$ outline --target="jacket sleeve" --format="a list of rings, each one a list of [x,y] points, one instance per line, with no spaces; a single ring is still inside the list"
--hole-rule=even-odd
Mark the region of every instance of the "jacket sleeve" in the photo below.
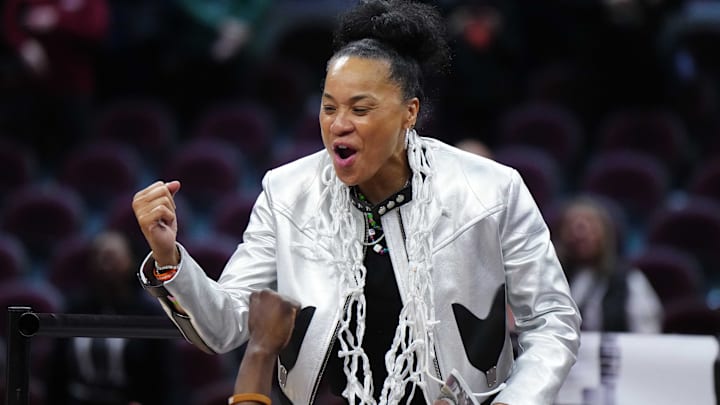
[[[575,359],[579,346],[580,314],[570,294],[567,282],[550,239],[549,231],[532,197],[517,172],[514,171],[508,188],[506,211],[499,224],[508,293],[508,301],[516,321],[520,351],[505,389],[498,396],[494,401],[514,405],[525,405],[552,404]]]
[[[206,345],[212,352],[223,353],[235,349],[248,339],[247,325],[249,302],[249,297],[252,291],[267,288],[276,289],[275,232],[275,224],[268,191],[264,190],[258,198],[252,211],[250,220],[244,235],[244,240],[230,258],[217,282],[208,277],[200,266],[183,247],[179,246],[182,259],[177,274],[170,280],[165,282],[163,286],[188,315],[184,317],[178,314],[168,300],[160,298],[160,302],[168,315],[181,330],[187,339],[202,347]],[[152,261],[148,256],[140,272],[147,275],[147,266],[151,265]]]

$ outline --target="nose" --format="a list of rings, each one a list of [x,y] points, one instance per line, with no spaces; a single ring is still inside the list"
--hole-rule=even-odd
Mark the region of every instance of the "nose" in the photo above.
[[[330,128],[331,133],[336,136],[341,136],[349,134],[353,129],[353,125],[351,121],[347,118],[346,113],[342,112],[338,112],[334,117],[332,122]]]

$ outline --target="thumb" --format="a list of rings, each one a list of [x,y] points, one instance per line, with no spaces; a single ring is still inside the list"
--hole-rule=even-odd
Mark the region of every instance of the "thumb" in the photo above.
[[[179,181],[175,180],[170,182],[165,183],[166,186],[170,192],[173,196],[179,191],[181,187],[181,183]]]

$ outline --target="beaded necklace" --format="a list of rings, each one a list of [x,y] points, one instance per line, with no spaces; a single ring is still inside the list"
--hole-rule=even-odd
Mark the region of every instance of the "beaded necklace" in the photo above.
[[[352,186],[351,201],[354,206],[363,212],[365,223],[365,241],[361,243],[365,246],[371,246],[373,251],[378,254],[383,255],[388,253],[388,247],[380,243],[385,237],[383,229],[380,221],[380,217],[408,202],[412,199],[412,189],[411,184],[408,180],[401,190],[386,199],[377,205],[373,206],[362,193],[357,186]]]
[[[372,250],[377,253],[382,255],[388,253],[388,248],[384,246],[380,243],[385,236],[381,225],[375,220],[372,212],[368,212],[364,214],[365,218],[366,226],[366,242],[363,243],[363,245],[368,246],[372,246]],[[361,195],[361,199],[365,197]]]

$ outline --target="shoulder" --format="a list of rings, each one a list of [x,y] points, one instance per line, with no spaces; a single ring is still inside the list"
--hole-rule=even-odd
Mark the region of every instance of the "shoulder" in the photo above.
[[[516,170],[508,166],[499,163],[491,159],[465,151],[433,138],[423,138],[433,155],[438,191],[442,194],[449,192],[456,194],[467,194],[467,198],[476,198],[489,205],[501,204],[506,200],[511,188],[522,181]],[[456,185],[457,187],[448,189],[447,185]]]
[[[272,169],[267,172],[263,179],[263,187],[271,187],[275,189],[286,187],[290,185],[301,183],[311,182],[320,175],[324,166],[328,164],[327,154],[323,149],[319,151]]]
[[[465,176],[471,178],[483,178],[499,176],[498,180],[501,182],[509,182],[514,174],[515,170],[510,167],[497,162],[489,158],[465,151],[436,139],[432,138],[422,138],[433,152],[439,164],[439,168],[446,167],[457,169],[461,169]]]
[[[301,158],[268,171],[265,175],[262,182],[263,191],[273,203],[290,206],[296,203],[300,199],[316,192],[319,196],[324,184],[322,178],[324,173],[332,167],[330,160],[326,151],[323,149]]]

